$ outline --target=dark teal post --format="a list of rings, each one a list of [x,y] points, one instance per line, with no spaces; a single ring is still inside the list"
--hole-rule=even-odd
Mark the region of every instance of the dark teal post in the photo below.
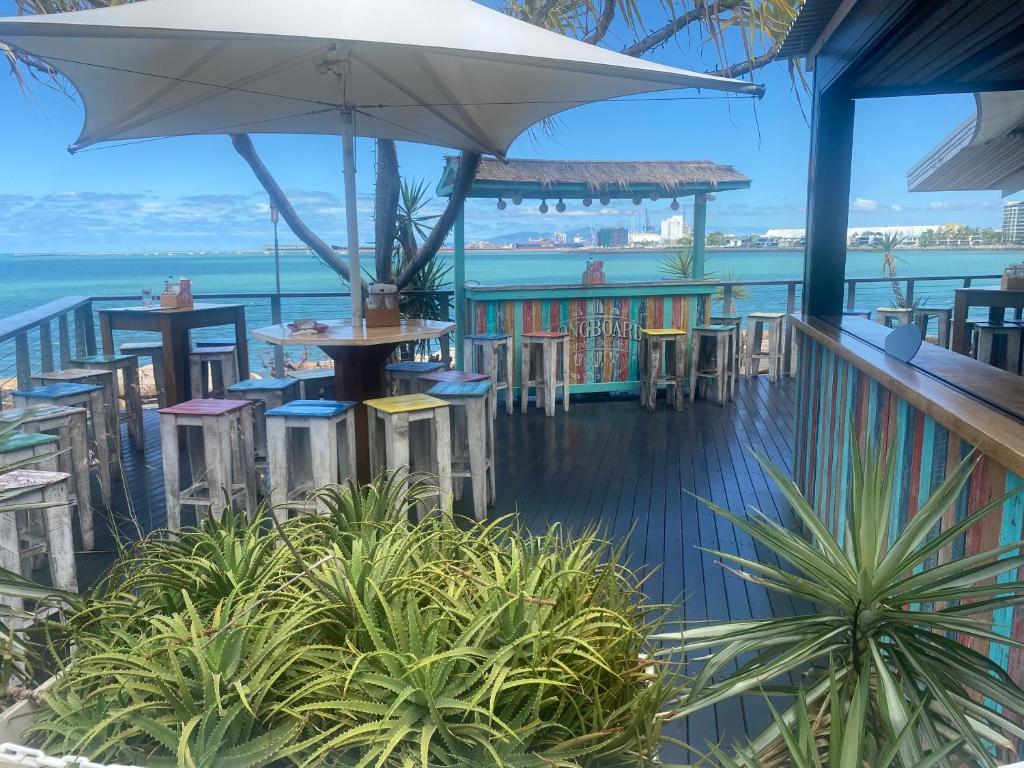
[[[460,209],[454,225],[454,275],[455,289],[454,296],[455,300],[456,344],[455,354],[456,368],[461,370],[463,363],[463,338],[465,334],[465,293],[464,288],[466,279],[465,274],[465,240],[464,225],[465,207],[463,203]]]
[[[694,279],[703,279],[705,275],[705,251],[707,194],[697,193],[694,198],[693,248],[692,253]]]

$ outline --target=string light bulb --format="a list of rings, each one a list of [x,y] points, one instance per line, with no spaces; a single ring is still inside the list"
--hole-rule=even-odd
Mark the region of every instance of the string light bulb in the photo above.
[[[500,196],[497,202],[497,209],[500,211],[506,210],[507,204]]]
[[[549,208],[546,202],[546,200],[544,200],[539,207],[539,209],[540,213],[545,214],[549,211]]]
[[[556,211],[560,213],[564,212],[566,209],[566,205],[562,199],[560,198],[556,206]]]
[[[659,196],[656,191],[652,191],[649,195],[649,199],[653,202],[658,200]]]
[[[607,196],[601,196],[600,199],[600,203],[603,205],[607,206],[610,202],[610,198]]]
[[[632,198],[632,203],[635,205],[639,205],[641,202],[641,197],[637,195]]]
[[[674,198],[670,206],[671,210],[676,211],[680,210],[680,204],[678,200]]]
[[[513,205],[519,206],[523,202],[523,198],[519,193],[515,193],[512,198]]]
[[[589,197],[586,197],[582,199],[582,203],[584,207],[589,207],[593,204],[593,199]]]

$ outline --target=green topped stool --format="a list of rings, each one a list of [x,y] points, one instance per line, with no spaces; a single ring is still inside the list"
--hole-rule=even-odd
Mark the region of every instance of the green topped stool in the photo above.
[[[463,479],[468,478],[471,484],[475,519],[479,521],[486,519],[488,506],[493,506],[496,500],[496,490],[494,456],[494,423],[491,417],[489,401],[494,387],[489,379],[484,381],[438,382],[426,394],[448,403],[452,428],[452,465],[451,472],[456,500],[462,497]]]
[[[0,471],[18,464],[35,468],[45,471],[56,471],[57,467],[56,456],[59,446],[58,438],[54,435],[17,431],[0,438]]]
[[[289,509],[314,509],[322,505],[311,493],[323,487],[357,479],[355,424],[355,401],[293,400],[266,412],[267,445],[270,476],[270,495],[274,516],[282,523],[287,517]]]
[[[686,360],[686,350],[687,332],[681,329],[667,328],[646,328],[641,330],[640,363],[640,405],[650,411],[655,409],[659,384],[664,384],[666,388],[666,402],[673,404],[677,411],[682,409],[685,396]],[[673,359],[669,361],[670,351]]]
[[[108,371],[112,373],[112,395],[115,411],[119,411],[117,403],[120,398],[124,400],[128,435],[131,443],[137,450],[144,447],[144,431],[138,359],[134,354],[124,354],[110,355],[98,354],[84,357],[72,358],[71,362],[83,368]]]
[[[286,372],[286,376],[299,381],[300,391],[300,398],[304,400],[335,400],[335,369],[331,368],[319,368],[291,371]]]
[[[716,385],[716,399],[720,406],[735,397],[736,374],[732,361],[736,358],[733,349],[737,339],[734,325],[697,325],[691,332],[690,389],[690,403],[694,401],[700,382],[714,380]]]

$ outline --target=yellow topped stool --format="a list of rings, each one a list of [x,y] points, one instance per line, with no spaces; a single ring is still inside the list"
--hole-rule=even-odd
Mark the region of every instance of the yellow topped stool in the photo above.
[[[652,412],[656,406],[657,393],[659,385],[664,384],[666,388],[666,402],[674,405],[677,410],[681,410],[684,402],[684,390],[686,370],[686,331],[673,328],[649,328],[641,330],[640,364],[640,405]]]

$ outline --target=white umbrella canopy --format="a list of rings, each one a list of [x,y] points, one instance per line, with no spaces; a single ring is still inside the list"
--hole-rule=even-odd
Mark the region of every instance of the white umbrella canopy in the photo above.
[[[550,32],[465,0],[148,0],[136,3],[62,14],[0,18],[0,40],[48,62],[72,82],[85,104],[84,126],[71,151],[104,141],[198,134],[263,133],[341,134],[345,137],[349,252],[354,319],[359,320],[359,279],[351,141],[353,135],[417,142],[503,156],[516,137],[538,121],[581,104],[640,93],[683,88],[699,88],[760,95],[762,87],[747,82],[694,73],[632,58]]]

